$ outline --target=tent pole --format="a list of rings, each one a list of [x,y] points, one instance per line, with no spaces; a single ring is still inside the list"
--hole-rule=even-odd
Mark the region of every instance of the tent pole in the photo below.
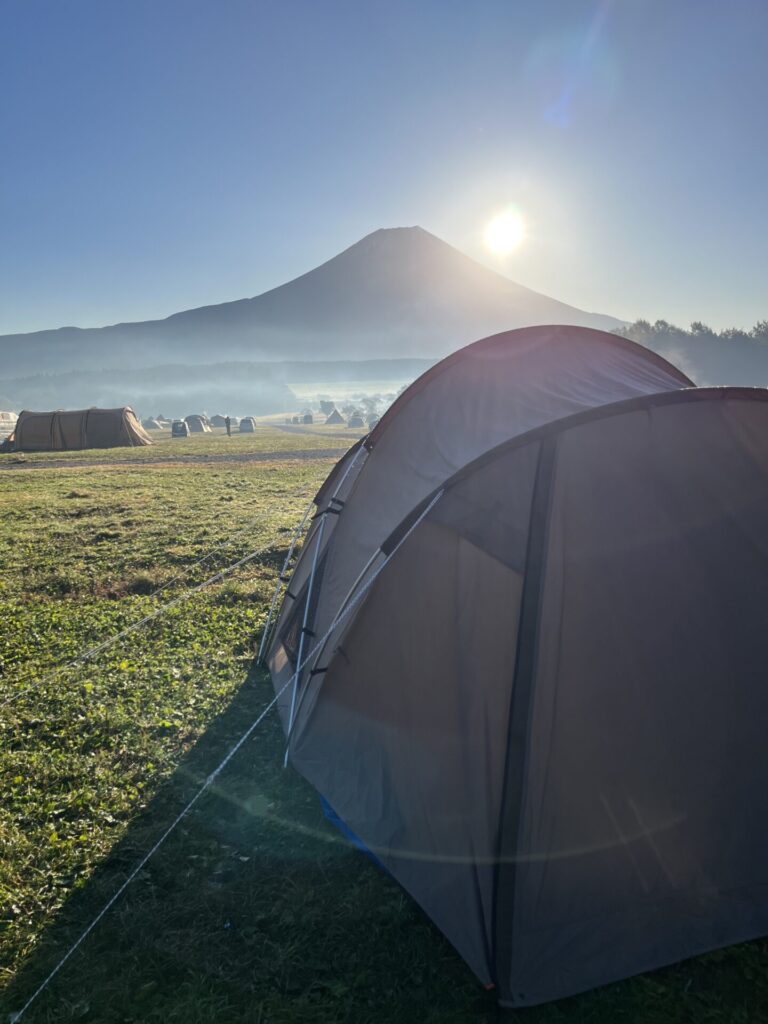
[[[290,737],[293,726],[298,688],[303,667],[302,661],[305,639],[307,632],[311,601],[316,572],[319,553],[321,549],[324,530],[327,517],[324,514],[319,527],[308,584],[298,651],[296,667],[292,690],[287,737]],[[286,767],[288,763],[289,745],[287,740],[283,766]]]
[[[314,500],[308,507],[299,528],[295,531],[290,548],[279,577],[273,595],[269,613],[262,636],[257,657],[257,665],[261,664],[266,648],[267,639],[272,623],[278,597],[284,582],[284,578],[293,551],[311,510]],[[328,503],[334,500],[360,455],[364,450],[362,446],[351,460],[341,477]]]
[[[334,621],[338,619],[351,599],[354,593],[375,561],[382,552],[377,548],[367,562],[352,585],[342,601],[336,614],[334,617]],[[315,659],[315,663],[323,655],[324,645],[318,649]]]
[[[445,489],[441,489],[432,498],[413,523],[409,527],[380,565],[355,594],[351,592],[345,599],[344,604],[335,615],[328,630],[309,653],[306,660],[307,664],[314,657],[316,662],[333,634],[341,622],[360,601],[389,562],[442,497]],[[290,727],[287,733],[286,764],[292,731]],[[298,707],[300,707],[307,692],[306,687],[299,697]],[[370,559],[368,565],[372,565],[375,557],[384,553],[379,547],[374,558]],[[298,667],[293,678],[295,682],[298,675]]]
[[[294,531],[289,548],[274,590],[268,615],[262,635],[256,662],[260,666],[265,651],[267,639],[270,631],[278,597],[284,581],[284,577],[299,538],[303,531],[312,508],[315,501],[310,501],[301,521]]]

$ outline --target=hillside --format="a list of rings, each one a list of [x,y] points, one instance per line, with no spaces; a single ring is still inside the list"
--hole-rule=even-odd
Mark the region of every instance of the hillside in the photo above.
[[[0,361],[6,378],[60,370],[145,367],[166,363],[207,363],[215,360],[356,359],[391,357],[439,357],[459,346],[500,330],[539,323],[569,323],[612,329],[621,323],[612,317],[584,312],[524,287],[488,269],[420,227],[378,230],[310,272],[256,297],[188,310],[160,320],[87,329],[73,327],[0,337]]]
[[[378,382],[411,381],[431,365],[429,360],[397,360],[282,362],[230,362],[190,365],[170,364],[133,369],[76,370],[58,373],[45,373],[0,380],[0,409],[22,409],[79,408],[93,406],[112,407],[128,404],[143,416],[159,412],[174,417],[183,416],[194,410],[212,412],[222,410],[238,415],[263,415],[296,410],[300,402],[290,385],[312,384],[315,390],[332,390],[338,382],[360,381],[373,391],[385,390]]]

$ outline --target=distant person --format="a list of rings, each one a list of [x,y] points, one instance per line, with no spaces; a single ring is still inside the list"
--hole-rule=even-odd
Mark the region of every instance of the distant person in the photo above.
[[[230,416],[227,415],[225,418],[225,425],[227,436],[231,438],[231,421]]]

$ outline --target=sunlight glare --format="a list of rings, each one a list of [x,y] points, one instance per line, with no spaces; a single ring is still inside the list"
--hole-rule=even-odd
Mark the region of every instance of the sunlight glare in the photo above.
[[[503,256],[509,254],[519,247],[525,238],[525,226],[522,218],[516,210],[506,210],[493,217],[486,226],[484,233],[484,242],[487,248],[496,255]]]

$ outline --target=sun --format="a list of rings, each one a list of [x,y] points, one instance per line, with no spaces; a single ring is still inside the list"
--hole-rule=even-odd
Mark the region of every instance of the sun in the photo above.
[[[493,217],[485,227],[484,236],[484,242],[487,248],[495,254],[501,256],[508,255],[519,247],[525,238],[526,234],[524,221],[518,212],[514,210],[506,210]]]

